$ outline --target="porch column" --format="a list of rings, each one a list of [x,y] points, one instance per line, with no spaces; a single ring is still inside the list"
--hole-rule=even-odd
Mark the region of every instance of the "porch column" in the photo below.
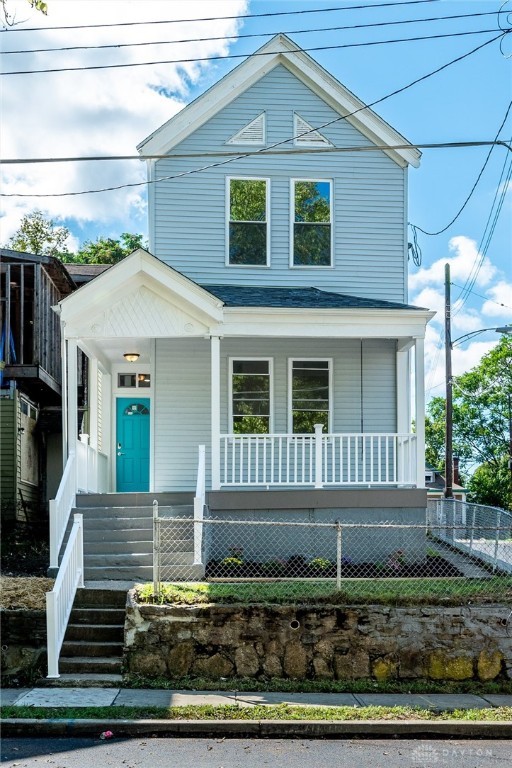
[[[98,362],[97,358],[89,358],[89,444],[96,450],[98,450],[98,366]]]
[[[411,429],[411,383],[410,360],[410,350],[414,344],[413,340],[408,340],[404,339],[399,341],[397,345],[396,362],[396,412],[397,416],[396,431],[400,434],[409,434]]]
[[[220,490],[220,338],[216,336],[211,336],[211,480],[212,490]]]
[[[62,453],[63,471],[65,468],[68,456],[68,410],[67,387],[67,342],[65,338],[65,325],[62,320],[60,324],[61,336],[61,392],[62,402],[61,406],[62,410]]]
[[[78,404],[77,381],[77,343],[76,339],[69,339],[67,343],[67,403],[68,409],[67,416],[68,436],[67,434],[68,444],[68,453],[75,450],[76,444],[78,437],[78,423],[77,414]]]
[[[424,338],[417,338],[415,341],[415,417],[417,444],[416,447],[416,486],[419,488],[425,488],[425,405],[424,372]]]

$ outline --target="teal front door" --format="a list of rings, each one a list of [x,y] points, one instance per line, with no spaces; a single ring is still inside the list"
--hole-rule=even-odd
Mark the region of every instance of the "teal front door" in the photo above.
[[[145,492],[149,490],[150,402],[149,398],[118,398],[116,409],[116,488],[117,492]]]

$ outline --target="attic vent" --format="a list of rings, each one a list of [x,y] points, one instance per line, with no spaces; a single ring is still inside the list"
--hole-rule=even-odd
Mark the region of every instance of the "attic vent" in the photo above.
[[[333,146],[321,133],[316,130],[306,121],[296,113],[294,113],[294,141],[295,145],[320,146]]]
[[[227,144],[244,144],[257,145],[265,143],[265,113],[262,113],[234,135],[233,137],[228,140]]]

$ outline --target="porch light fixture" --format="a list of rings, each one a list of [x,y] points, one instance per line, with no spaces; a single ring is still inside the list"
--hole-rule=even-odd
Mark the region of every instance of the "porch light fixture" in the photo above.
[[[139,359],[140,355],[139,353],[132,352],[130,353],[124,353],[123,356],[126,361],[132,363],[136,362]]]

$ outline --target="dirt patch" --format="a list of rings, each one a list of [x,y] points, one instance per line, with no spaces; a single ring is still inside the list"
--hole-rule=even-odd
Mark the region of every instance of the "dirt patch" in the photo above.
[[[46,592],[51,591],[54,584],[54,579],[35,577],[12,577],[0,576],[0,607],[4,609],[19,609],[44,610],[46,603]]]

